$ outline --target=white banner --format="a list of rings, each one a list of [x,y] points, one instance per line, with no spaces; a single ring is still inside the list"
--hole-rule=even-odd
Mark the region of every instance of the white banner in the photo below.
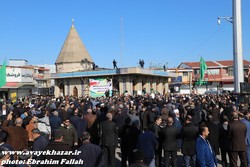
[[[102,79],[89,79],[90,89],[90,96],[93,97],[98,97],[105,96],[105,92],[109,91],[109,97],[112,93],[112,80],[110,79],[106,79],[100,78]]]
[[[33,82],[33,76],[34,70],[32,69],[16,68],[6,68],[6,82]]]

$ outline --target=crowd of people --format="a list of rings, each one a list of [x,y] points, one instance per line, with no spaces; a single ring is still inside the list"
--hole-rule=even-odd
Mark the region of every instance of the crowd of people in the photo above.
[[[21,98],[14,102],[2,99],[0,103],[1,128],[0,133],[0,165],[7,160],[24,160],[26,163],[30,159],[41,161],[46,159],[59,160],[65,159],[72,160],[75,166],[96,167],[116,167],[116,155],[117,147],[120,147],[121,155],[121,167],[143,167],[148,166],[153,167],[170,166],[177,167],[177,151],[181,152],[183,156],[183,166],[214,167],[218,166],[217,155],[221,154],[221,163],[223,167],[237,167],[238,156],[242,167],[250,167],[250,102],[247,96],[239,96],[231,94],[224,94],[216,95],[212,94],[204,95],[162,95],[158,94],[152,97],[148,95],[140,96],[133,96],[127,95],[92,98],[87,96],[83,97],[75,97],[67,96],[65,97],[33,96]],[[78,154],[71,155],[67,154],[55,155],[46,154],[40,155],[24,154],[6,154],[6,151],[21,151],[25,152],[34,151],[47,151],[45,150],[65,151],[78,151]],[[47,164],[30,164],[11,164],[2,166],[50,166]],[[63,166],[72,166],[72,164],[59,164]]]

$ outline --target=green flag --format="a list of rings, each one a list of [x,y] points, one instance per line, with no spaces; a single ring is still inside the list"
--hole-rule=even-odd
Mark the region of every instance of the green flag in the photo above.
[[[202,57],[200,59],[200,77],[199,82],[200,84],[198,85],[202,85],[202,83],[204,80],[205,71],[207,68],[207,67],[206,63]]]
[[[0,69],[0,88],[5,85],[6,85],[6,58],[3,64]]]

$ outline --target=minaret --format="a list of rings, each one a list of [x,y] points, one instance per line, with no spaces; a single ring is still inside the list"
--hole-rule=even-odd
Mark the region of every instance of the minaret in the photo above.
[[[74,24],[74,20],[72,18],[72,24],[69,32],[61,50],[58,56],[55,64],[57,73],[68,72],[78,71],[89,70],[92,68],[92,64],[93,60],[92,59],[80,38],[75,28]]]

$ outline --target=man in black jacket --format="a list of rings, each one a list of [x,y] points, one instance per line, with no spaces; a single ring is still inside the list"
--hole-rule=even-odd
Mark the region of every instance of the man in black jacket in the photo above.
[[[128,159],[130,152],[129,148],[130,142],[130,127],[131,121],[130,117],[127,117],[125,120],[125,124],[122,128],[120,136],[121,140],[121,144],[120,142],[121,148],[121,154],[122,152],[121,163],[122,167],[126,167],[127,165],[127,160],[131,161]]]
[[[239,121],[237,112],[233,112],[232,115],[232,119],[234,120],[230,122],[228,126],[229,138],[229,151],[230,167],[236,167],[237,165],[238,156],[239,156],[241,164],[241,166],[245,167],[247,166],[246,151],[246,145],[245,141],[247,130],[246,125],[243,123]]]
[[[54,140],[45,147],[45,150],[53,150],[57,152],[62,151],[67,152],[72,151],[71,147],[67,144],[63,142],[63,132],[60,130],[56,129],[54,133]],[[49,159],[57,160],[61,163],[63,158],[64,159],[70,160],[75,158],[71,155],[67,154],[55,155],[57,154],[44,154],[46,155],[42,155],[41,159],[45,160],[46,159],[51,160]],[[68,164],[62,163],[61,165],[60,163],[60,167],[62,167],[73,166]],[[45,167],[50,166],[56,166],[51,164],[50,164],[46,164],[44,165],[40,165]],[[82,151],[81,154],[84,154]]]
[[[167,122],[167,126],[164,128],[162,130],[163,143],[162,146],[164,150],[165,164],[166,167],[170,166],[169,163],[170,158],[169,157],[171,156],[172,163],[171,164],[172,167],[177,167],[177,139],[179,136],[179,132],[178,128],[176,128],[173,124],[173,119],[172,117],[168,117]]]
[[[87,132],[83,132],[82,136],[80,137],[82,141],[82,144],[78,150],[79,153],[80,151],[80,154],[76,156],[76,159],[79,160],[83,160],[83,164],[79,165],[75,165],[76,167],[80,166],[87,167],[104,167],[105,163],[104,162],[103,154],[101,148],[97,145],[90,143],[90,134]]]
[[[199,128],[194,125],[193,125],[191,121],[192,121],[192,117],[189,115],[188,114],[186,118],[185,119],[185,124],[182,128],[181,134],[182,142],[182,152],[184,161],[184,165],[185,167],[189,167],[190,161],[191,158],[191,163],[193,167],[195,166],[196,159],[196,155],[195,148],[196,138],[197,138],[199,134],[198,129]]]
[[[118,143],[118,129],[116,126],[116,125],[112,120],[113,117],[111,113],[107,113],[106,116],[107,120],[104,121],[100,123],[100,130],[101,144],[104,154],[106,166],[113,167],[115,167],[115,150]]]
[[[214,122],[213,116],[212,115],[208,115],[207,121],[206,124],[207,128],[208,126],[209,132],[208,140],[210,144],[216,155],[219,155],[220,154],[219,149],[219,126],[215,123]]]
[[[49,141],[43,136],[41,134],[40,130],[36,128],[35,127],[32,131],[32,135],[34,139],[34,141],[32,147],[33,151],[43,151],[45,148],[49,143]]]
[[[157,116],[155,119],[155,120],[154,124],[151,124],[149,128],[149,130],[151,130],[155,135],[159,143],[158,148],[156,148],[155,153],[155,166],[158,167],[161,165],[162,149],[161,134],[161,128],[160,126],[162,122],[162,118],[161,116]]]

